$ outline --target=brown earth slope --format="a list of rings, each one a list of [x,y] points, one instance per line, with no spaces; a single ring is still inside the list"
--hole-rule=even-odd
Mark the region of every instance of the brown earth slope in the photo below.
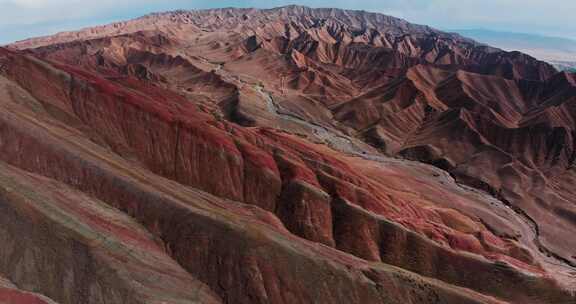
[[[576,300],[571,292],[576,286],[576,193],[574,187],[576,77],[526,55],[487,47],[465,38],[387,16],[365,12],[292,6],[268,10],[226,9],[161,13],[121,23],[22,41],[0,50],[0,259],[0,276],[10,280],[10,290],[0,288],[0,302],[13,293],[50,303],[103,303],[570,303]]]

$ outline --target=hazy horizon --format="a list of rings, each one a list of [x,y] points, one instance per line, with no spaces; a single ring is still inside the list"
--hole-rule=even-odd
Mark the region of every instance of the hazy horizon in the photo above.
[[[238,1],[225,0],[197,1],[172,0],[168,1],[146,0],[137,1],[133,0],[118,1],[104,0],[87,3],[81,0],[0,0],[0,43],[2,44],[33,37],[53,34],[59,32],[134,18],[153,12],[181,9],[201,9],[225,7],[244,7],[267,8],[296,4],[314,7],[330,7],[371,11],[399,17],[415,23],[428,25],[442,30],[457,29],[483,29],[502,32],[526,33],[572,39],[576,40],[576,25],[571,22],[572,12],[576,11],[576,3],[557,0],[550,0],[545,3],[535,0],[522,1],[516,0],[488,0],[481,3],[471,0],[397,0],[381,1],[371,0],[365,1],[360,6],[351,1],[336,0],[332,1],[314,0],[285,2],[273,0],[265,1],[260,0]]]

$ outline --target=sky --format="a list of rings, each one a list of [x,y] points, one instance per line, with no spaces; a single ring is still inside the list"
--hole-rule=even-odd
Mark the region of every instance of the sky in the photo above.
[[[469,29],[487,29],[500,31],[528,33],[576,39],[576,23],[573,18],[576,14],[576,0],[364,0],[315,0],[293,1],[261,0],[87,0],[0,0],[0,44],[37,36],[52,34],[59,31],[70,30],[134,18],[152,12],[180,9],[198,9],[222,7],[248,7],[267,8],[295,4],[317,7],[333,7],[364,10],[378,12],[402,18],[415,23],[424,24],[444,30]]]

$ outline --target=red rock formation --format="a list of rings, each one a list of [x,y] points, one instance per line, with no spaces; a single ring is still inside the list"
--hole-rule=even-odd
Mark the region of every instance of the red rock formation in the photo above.
[[[227,9],[156,14],[128,22],[20,42],[0,51],[0,240],[8,249],[0,251],[0,272],[22,290],[41,293],[60,303],[187,303],[191,301],[239,303],[557,303],[573,301],[575,244],[570,237],[576,230],[573,203],[574,119],[575,77],[522,54],[500,51],[461,37],[378,14],[294,6],[269,10]]]
[[[4,278],[0,277],[0,303],[5,303],[9,304],[16,303],[39,304],[55,304],[57,303],[44,296],[20,290],[11,282]]]

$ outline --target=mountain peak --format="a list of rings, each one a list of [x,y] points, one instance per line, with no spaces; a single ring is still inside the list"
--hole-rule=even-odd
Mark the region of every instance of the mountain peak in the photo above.
[[[244,8],[226,8],[195,10],[177,10],[150,14],[128,21],[117,22],[106,25],[87,28],[79,31],[64,32],[54,35],[23,40],[11,45],[18,48],[31,48],[49,44],[59,43],[81,39],[91,39],[99,37],[128,33],[143,30],[158,29],[173,23],[177,24],[188,23],[193,24],[199,27],[211,29],[215,26],[224,26],[233,27],[239,24],[246,24],[250,26],[260,26],[272,20],[279,21],[283,20],[308,18],[315,19],[331,19],[358,30],[362,29],[371,28],[397,35],[405,33],[415,33],[424,34],[429,33],[444,34],[427,26],[413,24],[401,19],[377,13],[363,11],[328,8],[314,8],[296,5],[266,9]],[[223,25],[222,20],[228,20]]]

